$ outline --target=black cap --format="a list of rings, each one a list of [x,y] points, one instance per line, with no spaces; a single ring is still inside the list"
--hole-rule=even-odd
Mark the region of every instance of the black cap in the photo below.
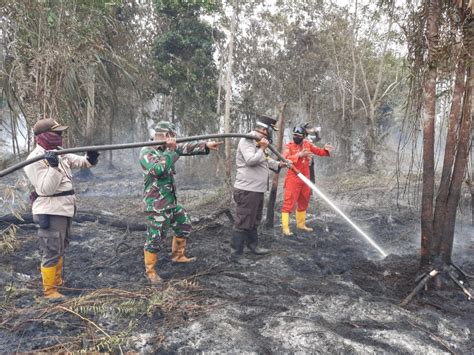
[[[262,115],[258,115],[257,118],[256,125],[267,129],[271,127],[274,131],[278,131],[278,129],[276,126],[277,120],[273,118],[266,116]]]

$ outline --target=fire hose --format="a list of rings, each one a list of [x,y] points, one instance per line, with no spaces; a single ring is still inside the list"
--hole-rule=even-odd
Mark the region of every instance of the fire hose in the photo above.
[[[148,142],[125,143],[121,144],[103,145],[88,146],[64,149],[60,150],[53,150],[56,154],[61,155],[72,153],[77,153],[91,151],[120,150],[125,149],[138,148],[148,146],[157,146],[166,144],[166,141],[146,141]],[[200,140],[222,138],[245,138],[258,140],[258,138],[253,135],[247,134],[242,134],[230,133],[228,134],[214,134],[194,136],[184,137],[175,139],[177,143],[181,143]],[[45,155],[43,154],[16,164],[15,164],[10,167],[0,171],[0,178],[33,163],[45,159]],[[284,159],[278,151],[274,147],[269,145],[269,149],[276,154],[279,159]]]
[[[377,244],[354,223],[320,190],[305,176],[281,155],[281,154],[273,145],[269,144],[268,147],[276,156],[279,161],[287,163],[288,168],[292,170],[295,174],[332,208],[336,212],[341,216],[384,257],[388,256]],[[117,150],[162,145],[166,144],[166,141],[147,141],[149,142],[126,143],[120,144],[88,146],[64,149],[60,150],[54,150],[55,153],[59,155],[92,151]],[[259,138],[250,134],[226,133],[222,134],[213,134],[185,137],[176,139],[176,143],[181,143],[200,140],[223,138],[243,138],[259,140]],[[43,154],[16,164],[10,167],[0,171],[0,178],[33,163],[45,159],[45,155]]]

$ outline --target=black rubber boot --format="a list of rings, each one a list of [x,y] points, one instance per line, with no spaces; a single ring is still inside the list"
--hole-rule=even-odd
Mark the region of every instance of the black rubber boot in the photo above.
[[[252,230],[247,232],[247,240],[246,242],[247,246],[253,254],[260,255],[270,254],[270,249],[262,248],[258,246],[258,232],[256,227]]]
[[[244,246],[245,241],[247,237],[246,232],[237,230],[233,232],[231,243],[232,252],[231,253],[231,261],[240,265],[246,266],[252,264],[252,262],[245,258],[243,254]]]

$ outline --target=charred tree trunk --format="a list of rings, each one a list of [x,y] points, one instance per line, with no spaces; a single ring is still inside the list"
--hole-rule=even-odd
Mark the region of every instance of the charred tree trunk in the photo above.
[[[279,180],[279,174],[275,173],[273,176],[272,185],[268,203],[267,207],[266,224],[266,228],[274,228],[274,212]],[[285,120],[284,112],[286,104],[287,103],[283,103],[279,108],[279,126],[278,139],[276,148],[277,148],[279,152],[282,152],[284,134]]]
[[[438,255],[441,241],[444,236],[444,225],[451,222],[446,220],[448,212],[448,201],[455,157],[457,137],[457,133],[459,130],[461,107],[461,103],[465,85],[465,66],[462,57],[458,63],[451,105],[445,149],[442,174],[435,205],[433,225],[433,234],[430,245],[430,254]]]
[[[368,172],[371,173],[374,171],[375,159],[375,153],[377,137],[376,138],[375,123],[375,117],[369,117],[367,121],[367,128],[368,134],[366,143],[364,148],[365,164]]]
[[[431,225],[431,236],[428,231],[430,221],[422,214],[422,246],[424,242],[423,237],[429,236],[428,248],[428,253],[422,249],[422,265],[438,263],[451,264],[451,259],[457,211],[461,193],[461,188],[468,162],[472,125],[472,89],[473,85],[472,60],[462,52],[456,71],[456,77],[454,87],[447,135],[443,169],[434,212],[431,216],[432,220]],[[469,45],[473,30],[472,26],[474,22],[469,19],[464,25],[464,45],[469,54],[473,52]],[[427,183],[434,184],[434,169],[426,172],[432,176],[427,179]],[[435,102],[431,102],[433,112],[432,123],[434,132],[434,108]],[[422,200],[427,203],[422,212],[428,214],[428,201]],[[425,229],[423,229],[423,223],[425,223]],[[434,208],[431,204],[430,209]]]
[[[112,87],[112,104],[110,108],[110,112],[108,132],[108,140],[109,144],[113,144],[113,134],[114,120],[117,119],[118,99],[117,93],[117,89],[113,86]],[[108,161],[109,159],[108,165],[110,169],[114,168],[113,163],[113,152],[111,149],[108,153]],[[132,141],[134,141],[133,136],[134,132],[134,128],[132,127],[131,131],[132,135]],[[113,76],[113,72],[110,74]],[[131,113],[131,117],[133,117],[133,116]]]
[[[471,226],[473,226],[474,228],[474,149],[472,140],[474,140],[474,137],[471,137],[470,151],[469,155],[466,179],[465,181],[467,186],[470,193],[470,199],[471,219]],[[471,109],[472,111],[472,106]]]
[[[380,99],[385,94],[381,94],[383,75],[386,64],[385,54],[387,53],[388,44],[390,40],[390,34],[394,19],[392,15],[394,8],[394,3],[393,1],[390,15],[386,38],[384,43],[380,61],[378,65],[377,74],[377,79],[373,93],[373,95],[370,91],[365,70],[360,57],[359,58],[359,62],[362,76],[367,96],[368,108],[366,125],[368,134],[366,143],[364,149],[365,164],[369,173],[373,171],[375,161],[376,147],[378,143],[377,137],[376,120],[376,112],[380,104]],[[387,88],[386,92],[391,87],[393,88],[397,80]]]
[[[350,115],[346,115],[345,129],[348,131],[344,132],[347,146],[345,147],[347,156],[346,160],[349,165],[352,161],[352,148],[351,150],[352,142],[352,120],[356,117],[355,100],[355,94],[357,86],[357,65],[355,53],[355,49],[357,41],[357,7],[358,5],[357,0],[354,3],[355,8],[353,21],[351,41],[351,56],[353,68],[352,78],[351,99],[351,106]]]
[[[350,164],[352,160],[352,129],[352,114],[350,113],[346,113],[344,117],[343,123],[341,144],[342,146],[342,152],[344,155],[344,160],[347,166],[350,166]]]
[[[452,176],[450,183],[447,204],[447,217],[444,225],[442,237],[438,252],[442,260],[446,263],[451,263],[451,258],[457,209],[460,198],[462,184],[468,161],[469,150],[469,146],[471,138],[472,122],[472,90],[474,82],[471,63],[467,71],[467,83],[464,95],[463,109],[459,133],[459,137]]]
[[[14,112],[12,111],[10,111],[10,126],[11,132],[10,130],[11,141],[12,151],[14,156],[19,156],[19,152],[17,152],[15,141],[16,131],[14,121],[16,120],[16,116]]]
[[[234,40],[237,18],[237,7],[238,1],[236,0],[233,5],[233,13],[231,23],[230,36],[228,48],[228,58],[227,67],[226,88],[225,105],[224,126],[224,133],[230,133],[231,129],[230,114],[230,110],[232,94],[232,72],[233,58]],[[227,138],[225,140],[225,180],[226,184],[230,189],[231,183],[232,159],[231,154],[231,140]]]
[[[91,64],[87,70],[87,97],[86,120],[86,128],[85,132],[86,134],[86,140],[87,140],[86,144],[91,144],[93,137],[93,130],[95,126],[94,114],[95,112],[95,67]]]
[[[466,18],[468,13],[461,1],[460,6],[460,20],[455,26],[463,25],[463,44],[457,64],[447,134],[444,160],[442,173],[434,210],[433,206],[435,173],[434,164],[434,147],[437,68],[439,64],[435,58],[439,46],[438,42],[439,36],[438,30],[441,17],[441,0],[427,0],[425,5],[428,10],[425,34],[427,41],[426,45],[428,49],[427,72],[424,79],[423,92],[424,125],[423,130],[423,181],[421,223],[421,268],[425,276],[414,290],[401,304],[407,304],[423,287],[432,277],[436,288],[443,286],[446,280],[462,289],[469,300],[474,297],[465,286],[468,282],[466,274],[460,268],[453,264],[451,259],[453,244],[457,210],[460,199],[462,183],[468,162],[472,127],[472,89],[474,82],[472,71],[472,40],[474,31],[472,18]]]
[[[474,173],[468,169],[468,175],[466,179],[466,183],[468,187],[470,193],[471,201],[470,199],[471,217],[471,226],[474,226],[474,182],[472,177]],[[473,155],[472,148],[472,144],[471,146],[471,153],[470,151],[471,158],[471,162],[472,160],[472,153]],[[471,169],[472,171],[472,161],[471,163]]]
[[[95,118],[95,77],[96,75],[95,70],[95,66],[91,64],[87,69],[87,80],[86,84],[87,94],[86,119],[85,136],[86,144],[92,144],[94,137],[94,130],[96,125]],[[83,168],[77,173],[74,176],[80,179],[88,180],[93,178],[94,174],[92,173],[91,169],[87,168]]]
[[[423,172],[422,195],[421,218],[421,266],[423,267],[428,265],[430,261],[429,253],[430,243],[433,237],[433,219],[434,175],[434,150],[435,128],[436,98],[437,64],[434,59],[433,49],[435,48],[438,41],[438,31],[441,12],[441,5],[439,0],[429,0],[428,15],[426,32],[427,46],[429,48],[428,69],[424,80],[423,91],[423,107],[424,111],[423,124]]]
[[[221,112],[221,103],[222,83],[223,70],[224,58],[224,53],[221,53],[219,61],[218,74],[218,83],[217,81],[218,88],[216,106],[216,112],[217,116],[220,116]]]

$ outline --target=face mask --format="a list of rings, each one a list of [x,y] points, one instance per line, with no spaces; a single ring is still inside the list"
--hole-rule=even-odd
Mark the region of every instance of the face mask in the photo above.
[[[54,150],[58,148],[58,146],[62,146],[62,137],[60,134],[53,132],[48,131],[40,134],[35,137],[37,144],[47,150]]]
[[[296,144],[300,144],[303,140],[303,137],[295,136],[293,136],[293,140]]]

